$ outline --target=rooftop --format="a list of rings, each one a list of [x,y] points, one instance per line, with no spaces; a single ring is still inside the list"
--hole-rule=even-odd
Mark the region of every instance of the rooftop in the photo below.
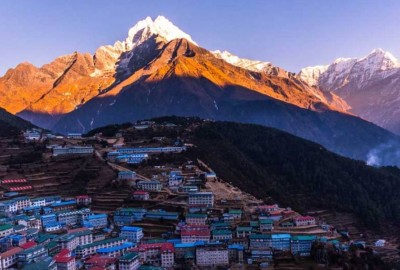
[[[186,218],[207,218],[207,214],[195,213],[188,213],[187,215],[186,213]]]
[[[292,235],[292,240],[295,241],[312,241],[316,240],[316,236],[314,235],[294,235],[293,237]]]
[[[76,204],[76,200],[69,200],[71,201],[67,201],[55,203],[51,204],[51,207],[65,206],[66,205]]]
[[[5,225],[0,225],[0,231],[3,231],[8,230],[13,228],[13,226],[8,224],[3,224]]]
[[[212,233],[214,235],[230,235],[233,233],[229,230],[213,230]]]
[[[140,227],[128,226],[123,226],[121,229],[121,231],[132,231],[136,232],[144,230]]]
[[[122,244],[117,246],[105,248],[101,248],[96,250],[97,253],[108,253],[121,250],[124,249],[130,248],[135,246],[135,244],[131,242],[126,242]]]
[[[120,256],[120,262],[121,260],[125,260],[129,261],[135,259],[138,255],[137,253],[131,252],[133,253],[128,253],[124,254],[121,258]]]
[[[98,241],[88,244],[80,246],[78,246],[78,249],[81,249],[93,247],[104,244],[111,243],[119,241],[123,241],[127,239],[123,238],[124,237],[118,237],[116,238],[112,238],[99,241]]]
[[[6,251],[5,252],[0,254],[1,259],[2,258],[6,258],[10,256],[14,256],[13,255],[18,253],[24,250],[20,247],[15,247],[13,248],[12,248]]]
[[[29,241],[19,246],[21,247],[21,248],[26,250],[27,249],[37,246],[37,243],[33,241]]]

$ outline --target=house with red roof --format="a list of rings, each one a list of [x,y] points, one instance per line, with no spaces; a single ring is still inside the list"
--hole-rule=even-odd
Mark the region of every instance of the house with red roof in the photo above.
[[[211,234],[209,226],[205,225],[187,225],[181,227],[181,242],[184,243],[193,243],[199,241],[203,241],[207,243],[210,242],[210,238]]]
[[[138,253],[141,264],[145,263],[147,264],[160,265],[163,267],[172,267],[174,263],[174,244],[166,242],[160,243],[141,244],[131,250]]]
[[[0,254],[0,269],[7,269],[11,267],[16,264],[17,264],[17,254],[24,250],[20,247],[14,247]]]
[[[76,270],[76,264],[75,257],[73,257],[71,256],[71,252],[67,249],[61,249],[61,251],[56,255],[54,257],[55,262],[57,266],[57,269],[64,270]]]
[[[19,246],[21,247],[21,248],[25,250],[33,247],[37,246],[37,243],[34,241],[29,241]]]
[[[85,261],[84,264],[85,269],[117,269],[117,266],[118,258],[108,257],[98,255],[94,255]]]
[[[299,217],[295,217],[293,220],[296,226],[306,226],[315,225],[316,223],[316,221],[314,217],[308,216],[297,216]]]
[[[150,199],[150,195],[148,191],[138,190],[133,192],[133,199],[136,200],[148,200]]]

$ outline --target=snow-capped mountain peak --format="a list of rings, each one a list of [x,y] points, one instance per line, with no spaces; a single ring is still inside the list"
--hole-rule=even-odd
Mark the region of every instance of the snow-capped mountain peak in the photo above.
[[[299,77],[310,85],[313,86],[319,85],[318,84],[318,80],[322,73],[323,73],[328,69],[329,65],[320,65],[316,66],[310,66],[302,69],[299,74]]]
[[[273,65],[269,62],[265,62],[243,58],[241,58],[225,50],[224,51],[216,50],[211,52],[215,55],[214,56],[227,62],[230,64],[246,69],[257,72],[269,71]]]
[[[330,65],[309,67],[304,68],[300,71],[299,76],[301,78],[312,85],[325,85],[323,84],[335,85],[335,87],[340,87],[348,81],[346,78],[357,78],[357,84],[361,85],[366,81],[370,79],[374,76],[378,76],[383,78],[389,76],[399,68],[400,68],[400,63],[391,53],[379,48],[373,50],[366,56],[358,59],[356,58],[339,58],[332,62]]]
[[[362,58],[357,61],[360,62],[364,62],[365,64],[370,66],[376,70],[387,70],[395,68],[400,67],[400,65],[398,61],[391,53],[378,48],[370,52],[367,56]]]
[[[158,16],[154,21],[150,16],[138,22],[128,30],[128,35],[124,41],[117,41],[112,45],[101,46],[97,49],[95,54],[96,62],[96,69],[90,76],[95,77],[102,76],[106,72],[111,72],[118,66],[119,71],[126,71],[129,63],[134,54],[133,50],[144,43],[151,38],[156,36],[163,39],[167,42],[177,39],[183,38],[196,45],[198,44],[192,40],[191,36],[185,33],[163,16]]]
[[[125,41],[126,50],[131,50],[131,49],[147,40],[147,39],[153,35],[157,35],[163,38],[168,42],[179,38],[183,38],[197,45],[192,39],[191,36],[185,33],[163,16],[159,16],[154,20],[150,17],[146,17],[145,19],[140,21],[130,28],[128,32],[128,36]]]

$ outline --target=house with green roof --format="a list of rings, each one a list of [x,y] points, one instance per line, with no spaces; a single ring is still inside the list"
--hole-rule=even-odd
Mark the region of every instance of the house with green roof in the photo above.
[[[18,266],[18,268],[22,268],[26,265],[30,264],[35,261],[42,260],[46,257],[48,256],[47,248],[43,247],[45,246],[38,245],[27,249],[17,254]]]
[[[211,229],[214,230],[231,229],[232,224],[225,222],[216,222],[211,224]]]
[[[272,231],[273,229],[273,225],[274,221],[271,219],[260,219],[259,222],[259,228],[260,232]]]
[[[57,266],[53,258],[49,257],[45,257],[45,258],[26,265],[21,269],[24,270],[42,270],[46,269],[47,270],[57,270]]]
[[[143,220],[144,217],[147,211],[146,209],[142,208],[121,208],[117,210],[116,210],[114,214],[114,221],[116,225],[121,226],[130,225],[134,222]]]
[[[230,209],[228,212],[228,214],[232,216],[235,219],[241,219],[242,217],[243,211],[239,209]]]
[[[232,238],[232,231],[230,230],[213,230],[212,233],[212,240],[215,241],[224,241],[231,240]]]
[[[164,270],[164,268],[162,267],[157,266],[145,265],[139,265],[141,266],[137,269],[139,270]]]
[[[207,214],[197,213],[187,213],[185,217],[186,224],[193,225],[206,225],[207,220],[208,218]]]
[[[250,226],[238,226],[236,229],[236,237],[239,238],[244,238],[248,237],[251,233],[253,228]]]
[[[3,224],[5,225],[0,225],[0,238],[6,237],[7,236],[13,233],[14,231],[13,226],[9,224]]]
[[[160,210],[155,210],[151,211],[148,211],[145,215],[146,219],[158,219],[163,220],[161,219],[168,220],[178,220],[179,218],[179,213],[175,212],[171,212]]]
[[[250,221],[249,225],[253,228],[253,231],[259,230],[259,222],[257,221]]]
[[[58,245],[58,242],[54,240],[53,240],[49,242],[44,245],[45,249],[46,248],[49,255],[49,256],[53,256],[57,254],[58,252],[59,254],[60,249]]]
[[[123,255],[119,260],[119,265],[120,269],[138,269],[140,265],[139,261],[139,257],[137,253],[131,252]]]

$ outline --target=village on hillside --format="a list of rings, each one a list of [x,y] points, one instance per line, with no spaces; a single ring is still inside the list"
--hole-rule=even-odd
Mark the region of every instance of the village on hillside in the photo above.
[[[333,267],[337,262],[334,258],[355,254],[359,259],[377,252],[391,252],[390,242],[380,239],[366,241],[347,230],[330,223],[325,213],[301,213],[287,205],[283,206],[270,200],[258,199],[234,186],[218,176],[210,165],[199,159],[190,159],[184,155],[194,144],[182,138],[172,136],[177,124],[142,121],[125,130],[110,136],[100,133],[84,137],[80,134],[57,135],[38,129],[27,130],[20,138],[1,138],[0,171],[0,269],[50,270],[73,270],[77,269],[94,270],[221,269],[319,269]]]

